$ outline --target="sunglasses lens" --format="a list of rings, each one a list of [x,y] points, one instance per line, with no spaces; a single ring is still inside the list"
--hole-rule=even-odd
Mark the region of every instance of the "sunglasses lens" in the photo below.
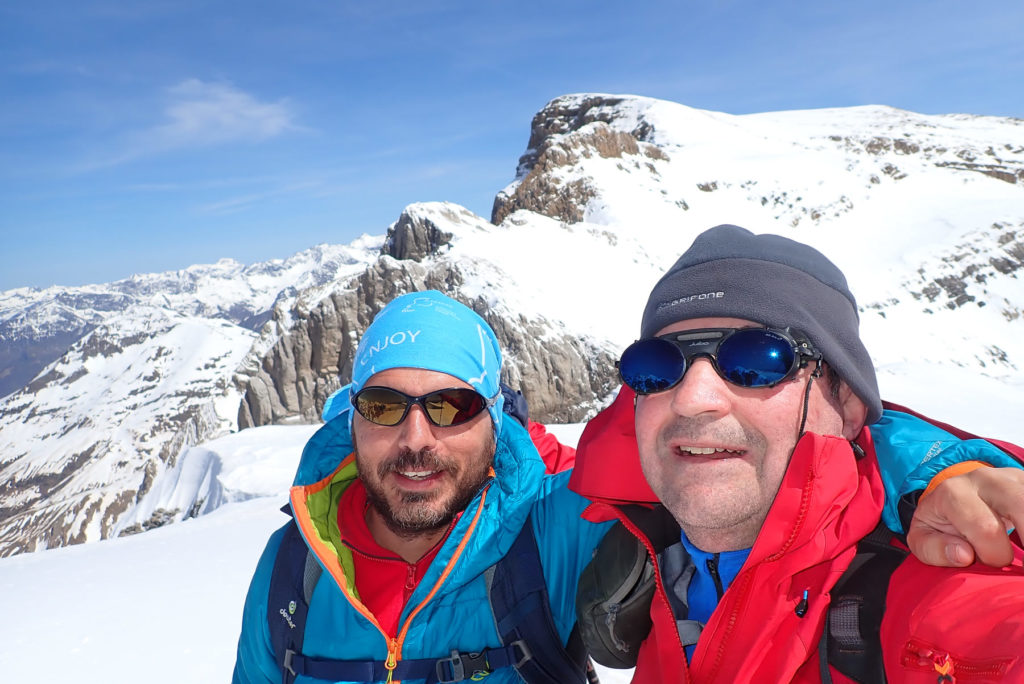
[[[723,341],[717,352],[717,362],[720,373],[730,382],[743,387],[763,387],[775,385],[783,380],[794,368],[795,354],[791,341],[771,330],[759,329],[744,329],[736,332]]]
[[[464,388],[453,388],[439,391],[423,396],[423,404],[428,416],[433,423],[441,427],[458,425],[469,421],[485,409],[486,403],[482,396],[473,390]]]
[[[657,338],[650,338],[636,342],[626,349],[620,358],[619,369],[622,381],[638,394],[648,394],[663,391],[675,385],[682,377],[686,368],[686,361],[679,349],[669,341]]]
[[[364,419],[376,424],[386,426],[393,426],[399,424],[404,418],[409,405],[405,396],[387,388],[372,387],[363,390],[356,394],[354,404],[355,408]]]
[[[483,411],[487,407],[484,398],[472,389],[460,388],[444,389],[418,397],[409,397],[395,390],[383,387],[370,387],[362,390],[354,396],[354,407],[362,417],[375,424],[385,426],[394,426],[399,424],[405,419],[412,404],[420,403],[430,421],[441,428],[465,423]]]

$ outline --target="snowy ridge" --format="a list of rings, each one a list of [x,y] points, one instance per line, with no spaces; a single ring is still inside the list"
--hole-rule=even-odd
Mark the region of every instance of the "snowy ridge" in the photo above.
[[[545,122],[558,131],[543,140],[543,149],[563,148],[565,164],[558,167],[561,187],[580,182],[591,191],[580,201],[584,220],[572,224],[521,210],[512,213],[492,236],[463,239],[452,246],[451,259],[462,259],[460,250],[503,255],[499,264],[517,286],[500,290],[514,311],[533,311],[625,346],[633,338],[648,289],[702,229],[727,221],[761,232],[774,232],[816,245],[844,269],[861,306],[865,326],[878,335],[868,343],[882,365],[925,356],[957,366],[966,362],[957,349],[981,329],[994,351],[966,356],[978,371],[1017,383],[1024,352],[1019,340],[1024,289],[1017,273],[1024,262],[1024,121],[963,115],[927,116],[881,106],[731,116],[645,98],[579,95],[560,98],[546,108],[580,125],[567,129]],[[655,142],[665,158],[644,154],[572,154],[574,136],[586,138],[604,127]],[[886,343],[889,325],[927,337],[929,343],[897,347]],[[526,180],[531,170],[521,167],[517,180],[502,192],[509,196]],[[530,149],[523,159],[536,161],[538,149]],[[572,109],[593,102],[585,113]],[[876,327],[871,317],[889,318]]]
[[[327,284],[343,273],[356,271],[367,263],[379,246],[379,238],[364,236],[349,245],[319,245],[287,258],[246,265],[230,259],[222,259],[215,264],[195,265],[179,271],[137,275],[107,284],[76,287],[22,288],[0,292],[0,322],[4,327],[0,332],[9,337],[31,333],[34,326],[43,326],[53,321],[59,311],[96,315],[121,313],[130,305],[146,305],[188,315],[227,319],[237,323],[270,310],[275,302],[287,294]],[[53,311],[50,317],[41,311]]]

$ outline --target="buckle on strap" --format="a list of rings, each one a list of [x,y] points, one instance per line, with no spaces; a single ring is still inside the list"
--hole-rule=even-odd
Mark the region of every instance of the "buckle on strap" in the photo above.
[[[298,676],[292,664],[293,658],[297,652],[291,649],[286,649],[282,667],[294,678]]]
[[[473,653],[462,653],[452,649],[450,657],[437,660],[435,668],[439,684],[449,684],[466,680],[468,670],[470,678],[478,673],[490,673],[491,669],[485,652]],[[449,665],[452,677],[447,679],[444,669],[445,664]]]
[[[533,658],[533,657],[531,652],[524,639],[520,639],[511,644],[512,647],[518,647],[522,654],[521,656],[513,665],[517,670],[525,663]]]

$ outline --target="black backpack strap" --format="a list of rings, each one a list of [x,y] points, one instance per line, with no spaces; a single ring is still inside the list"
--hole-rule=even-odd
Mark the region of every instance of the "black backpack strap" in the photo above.
[[[530,656],[517,643],[506,647],[487,649],[478,653],[460,652],[454,649],[447,658],[404,659],[399,661],[393,670],[389,671],[384,660],[340,660],[315,658],[289,651],[285,661],[286,675],[293,678],[300,675],[326,681],[378,682],[396,680],[424,679],[431,684],[446,684],[471,680],[478,680],[495,670],[505,667],[513,667]]]
[[[552,616],[549,599],[531,517],[528,517],[508,553],[497,563],[486,571],[490,604],[499,636],[506,647],[515,646],[525,655],[515,666],[520,676],[529,684],[567,684],[587,682],[587,653],[575,627],[567,645],[575,653],[572,655],[562,643]]]
[[[293,654],[301,653],[308,610],[311,596],[322,569],[308,548],[293,519],[286,529],[276,555],[268,592],[267,615],[270,637],[277,663],[283,674],[283,684],[292,684],[296,675],[289,662]]]
[[[831,601],[819,648],[819,659],[822,681],[831,682],[829,665],[860,684],[884,684],[886,680],[882,656],[880,632],[890,577],[910,552],[891,544],[892,540],[899,538],[880,522],[872,532],[858,543],[857,552],[852,562],[831,591]]]

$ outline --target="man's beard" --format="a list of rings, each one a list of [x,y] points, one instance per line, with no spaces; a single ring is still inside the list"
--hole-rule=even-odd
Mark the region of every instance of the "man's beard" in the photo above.
[[[368,502],[374,508],[388,528],[397,535],[406,538],[412,538],[448,527],[457,514],[465,509],[489,479],[495,448],[494,442],[490,441],[486,447],[489,451],[486,458],[481,460],[476,470],[464,470],[461,478],[455,481],[455,493],[443,506],[431,505],[442,495],[435,491],[425,492],[400,491],[396,494],[399,498],[395,508],[389,503],[383,483],[388,474],[401,471],[439,471],[456,478],[459,469],[453,464],[442,460],[432,450],[426,449],[415,452],[406,448],[395,457],[383,462],[376,468],[375,477],[367,477],[361,466],[356,447],[356,458],[357,470],[365,488]]]

